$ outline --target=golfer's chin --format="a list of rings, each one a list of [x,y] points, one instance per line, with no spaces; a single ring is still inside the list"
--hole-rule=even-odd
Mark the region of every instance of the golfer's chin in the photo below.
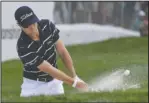
[[[38,31],[34,30],[36,31],[33,31],[29,34],[33,36],[38,34]]]

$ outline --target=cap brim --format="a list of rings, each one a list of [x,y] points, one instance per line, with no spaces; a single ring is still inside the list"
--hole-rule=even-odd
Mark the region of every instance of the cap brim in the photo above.
[[[36,16],[32,18],[25,21],[24,22],[21,26],[25,28],[29,27],[28,26],[37,22],[39,22],[39,20]]]

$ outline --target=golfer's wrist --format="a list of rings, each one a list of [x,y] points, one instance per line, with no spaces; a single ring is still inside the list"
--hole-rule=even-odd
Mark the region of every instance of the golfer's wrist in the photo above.
[[[74,79],[72,86],[73,87],[75,88],[77,84],[78,80],[76,79]]]

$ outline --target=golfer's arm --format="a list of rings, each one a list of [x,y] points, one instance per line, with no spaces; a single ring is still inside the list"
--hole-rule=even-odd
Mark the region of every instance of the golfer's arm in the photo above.
[[[74,79],[68,76],[63,72],[57,69],[51,65],[51,64],[44,60],[38,67],[40,71],[42,71],[47,73],[53,77],[54,78],[61,80],[66,83],[70,85],[72,85],[74,81]]]
[[[75,69],[74,68],[72,59],[69,53],[65,47],[62,41],[60,40],[59,39],[56,43],[56,47],[57,51],[61,58],[61,59],[63,62],[65,66],[69,71],[70,72],[72,77],[75,77],[76,75]]]

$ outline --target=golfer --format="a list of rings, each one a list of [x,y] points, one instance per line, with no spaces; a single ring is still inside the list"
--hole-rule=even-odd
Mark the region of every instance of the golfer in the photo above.
[[[57,95],[64,94],[63,82],[79,90],[83,91],[87,91],[88,87],[86,83],[77,76],[74,68],[72,60],[68,52],[63,43],[59,38],[59,34],[60,30],[57,28],[55,26],[52,22],[46,19],[39,20],[37,16],[35,14],[32,9],[27,6],[20,6],[15,12],[15,18],[17,22],[17,23],[21,29],[22,30],[19,38],[17,42],[17,52],[19,57],[23,64],[23,82],[21,86],[21,91],[20,96],[23,97],[35,96],[44,95]],[[57,62],[56,57],[57,59],[57,54],[60,56],[65,66],[69,71],[71,75],[71,76],[66,75],[65,73],[58,69]]]

